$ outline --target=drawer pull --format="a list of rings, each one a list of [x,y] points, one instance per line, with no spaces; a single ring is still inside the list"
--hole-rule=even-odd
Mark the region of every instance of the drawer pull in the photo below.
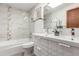
[[[61,43],[59,43],[60,46],[69,47],[71,47],[69,45]]]

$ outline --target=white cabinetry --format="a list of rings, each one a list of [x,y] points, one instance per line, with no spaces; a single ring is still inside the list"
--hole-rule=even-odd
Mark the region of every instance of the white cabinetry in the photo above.
[[[34,52],[36,55],[41,56],[45,56],[49,55],[49,51],[46,50],[49,50],[49,45],[48,47],[49,43],[47,40],[46,40],[42,38],[38,38],[36,39],[35,39]]]
[[[68,45],[65,43],[61,42],[53,41],[54,38],[50,40],[47,38],[42,37],[42,38],[38,36],[35,36],[35,38],[34,43],[35,41],[34,49],[34,53],[39,56],[79,56],[79,47],[75,47],[75,46]]]
[[[32,19],[35,23],[35,21],[40,19],[44,19],[44,6],[40,4],[41,5],[37,5],[32,11],[32,12],[31,16],[32,14]]]
[[[32,16],[33,14],[32,19],[34,23],[34,33],[40,33],[45,32],[44,29],[44,19],[43,21],[44,17],[43,19],[44,15],[43,16],[44,12],[42,11],[44,11],[44,7],[41,5],[37,6],[33,11]]]

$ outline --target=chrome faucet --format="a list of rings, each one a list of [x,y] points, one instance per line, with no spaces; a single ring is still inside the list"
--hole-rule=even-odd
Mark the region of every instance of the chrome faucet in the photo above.
[[[74,39],[73,38],[75,35],[75,29],[73,27],[71,31],[72,39],[73,41]]]

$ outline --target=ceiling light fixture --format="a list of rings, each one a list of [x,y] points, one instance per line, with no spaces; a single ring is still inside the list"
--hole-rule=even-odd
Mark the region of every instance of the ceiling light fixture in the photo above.
[[[63,3],[48,3],[48,7],[49,6],[53,8],[54,8],[62,4]]]

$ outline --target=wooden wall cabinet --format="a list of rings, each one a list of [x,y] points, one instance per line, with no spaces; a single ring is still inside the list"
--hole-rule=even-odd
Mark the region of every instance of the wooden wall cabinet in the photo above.
[[[67,11],[67,28],[79,28],[79,7],[77,8],[75,8]]]

